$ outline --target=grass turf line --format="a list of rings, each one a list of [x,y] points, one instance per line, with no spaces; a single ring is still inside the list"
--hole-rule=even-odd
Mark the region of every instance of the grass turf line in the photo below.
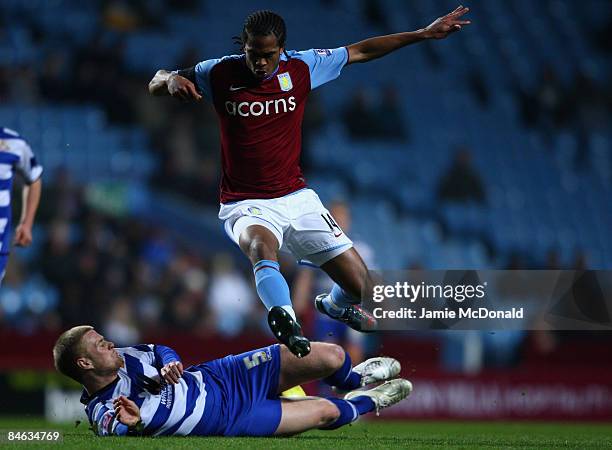
[[[612,424],[492,422],[395,422],[380,420],[365,421],[331,432],[313,431],[291,438],[223,438],[215,437],[107,438],[94,437],[85,422],[76,427],[72,424],[56,425],[48,423],[41,419],[0,418],[0,430],[16,430],[35,429],[60,430],[64,432],[64,443],[56,445],[45,443],[44,448],[104,449],[113,448],[179,449],[198,448],[243,449],[248,447],[272,449],[281,448],[303,449],[340,448],[388,448],[453,449],[498,448],[539,449],[546,448],[578,448],[583,449],[612,448]],[[43,448],[43,444],[28,443],[0,444],[1,449]]]

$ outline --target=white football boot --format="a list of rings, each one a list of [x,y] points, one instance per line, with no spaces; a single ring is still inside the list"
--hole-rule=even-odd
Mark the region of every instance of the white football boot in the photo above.
[[[355,372],[361,375],[361,386],[365,386],[369,384],[392,379],[396,377],[401,372],[401,365],[396,359],[388,357],[373,357],[359,364],[352,369]]]
[[[378,386],[368,390],[358,390],[352,391],[345,395],[344,399],[349,400],[356,397],[362,396],[366,396],[371,398],[375,405],[376,411],[376,415],[379,415],[380,410],[398,403],[399,402],[409,396],[413,389],[412,383],[405,379],[398,378],[393,380],[388,381]]]

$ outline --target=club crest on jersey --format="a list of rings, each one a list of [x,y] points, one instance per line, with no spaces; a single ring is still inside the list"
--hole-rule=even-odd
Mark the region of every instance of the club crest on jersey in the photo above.
[[[252,206],[247,209],[247,210],[250,214],[257,215],[262,215],[262,213],[261,209],[257,207]]]
[[[289,73],[281,73],[283,74],[278,74],[277,77],[279,81],[280,87],[282,91],[287,91],[291,90],[293,86],[291,78]]]

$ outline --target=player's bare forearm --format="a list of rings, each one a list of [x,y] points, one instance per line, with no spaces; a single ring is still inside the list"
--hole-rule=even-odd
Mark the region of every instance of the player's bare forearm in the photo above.
[[[167,83],[172,73],[168,71],[164,70],[158,70],[150,82],[148,86],[150,94],[157,96],[170,95],[168,89]]]
[[[371,38],[348,46],[347,48],[349,56],[347,64],[368,62],[374,59],[379,58],[405,46],[429,39],[442,39],[454,32],[461,30],[462,26],[471,24],[469,20],[460,20],[460,17],[468,12],[469,8],[460,6],[452,12],[444,16],[438,18],[425,28],[414,31],[399,33]]]
[[[194,83],[188,79],[174,72],[169,72],[165,70],[158,70],[157,72],[149,84],[149,92],[153,95],[157,96],[170,95],[178,99],[186,101],[193,100],[200,101],[202,97],[199,92],[198,92]]]
[[[15,235],[14,239],[15,245],[22,247],[29,246],[32,242],[32,230],[34,219],[40,200],[42,183],[40,178],[30,185],[23,188],[22,209],[20,221],[15,230]]]
[[[42,182],[40,178],[30,185],[25,185],[23,189],[22,204],[22,209],[20,223],[25,225],[30,228],[33,226],[35,215],[39,205],[42,187]]]

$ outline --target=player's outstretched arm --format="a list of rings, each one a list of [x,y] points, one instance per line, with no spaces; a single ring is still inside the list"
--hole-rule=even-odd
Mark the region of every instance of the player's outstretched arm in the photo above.
[[[150,82],[148,86],[150,94],[158,96],[170,95],[181,100],[194,100],[199,101],[202,97],[198,92],[194,83],[190,80],[174,72],[170,72],[165,70],[158,70]]]
[[[30,185],[24,185],[23,190],[22,212],[19,224],[16,228],[15,233],[15,245],[20,246],[29,246],[32,242],[32,229],[36,212],[40,201],[42,186],[42,182],[40,178]]]
[[[468,25],[472,22],[468,20],[461,20],[461,17],[469,11],[468,7],[460,6],[450,13],[438,18],[425,28],[410,32],[405,32],[371,38],[348,46],[347,48],[349,56],[347,64],[366,62],[383,56],[402,47],[428,39],[442,39],[455,32],[461,30],[463,25]]]

